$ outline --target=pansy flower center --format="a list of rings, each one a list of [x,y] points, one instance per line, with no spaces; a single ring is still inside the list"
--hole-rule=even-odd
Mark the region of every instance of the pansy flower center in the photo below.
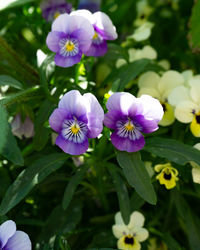
[[[66,51],[71,51],[69,52],[73,51],[75,46],[73,42],[69,41],[67,41],[65,45],[66,49]]]
[[[96,31],[93,37],[93,39],[97,39],[98,37],[98,33],[97,35]]]
[[[95,31],[94,35],[92,39],[93,43],[97,45],[101,44],[102,42],[103,44],[103,40],[104,41],[102,36]]]
[[[125,244],[130,245],[134,245],[134,237],[129,235],[127,236],[125,236],[124,241]]]
[[[70,56],[76,56],[79,52],[79,44],[77,39],[71,38],[64,38],[59,41],[60,52],[59,50],[61,56],[67,57]]]
[[[73,119],[65,120],[64,121],[62,125],[62,129],[61,133],[64,138],[69,141],[73,141],[75,143],[81,143],[86,139],[87,135],[88,129],[87,125],[84,122],[77,120],[74,116]]]
[[[133,123],[129,120],[125,125],[126,130],[131,131],[135,128],[134,127]]]
[[[59,15],[60,17],[60,12],[58,11],[57,10],[54,14],[54,19],[56,19]]]

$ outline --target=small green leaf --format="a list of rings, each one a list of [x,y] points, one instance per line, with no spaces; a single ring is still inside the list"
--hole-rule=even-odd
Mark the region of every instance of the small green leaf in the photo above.
[[[118,69],[112,71],[112,72],[106,79],[103,84],[108,83],[106,82],[112,81],[113,83],[113,87],[115,91],[123,91],[126,86],[130,81],[135,79],[138,75],[145,71],[146,68],[149,63],[150,65],[150,60],[146,59],[141,59],[129,64],[127,64],[123,66]]]
[[[8,120],[7,122],[8,117],[7,116],[7,112],[5,108],[0,103],[0,132],[1,130],[0,137],[0,153],[1,155],[4,146],[7,140],[7,136],[9,129]]]
[[[55,171],[63,165],[68,156],[66,154],[62,153],[53,153],[55,154],[47,155],[37,160],[33,163],[27,168],[23,171],[20,174],[14,182],[8,189],[4,197],[0,206],[0,214],[3,215],[7,213],[9,211],[23,199],[30,191],[36,185],[42,181],[50,174]]]
[[[199,21],[200,5],[200,1],[196,1],[196,3],[193,8],[190,23],[191,30],[190,30],[192,45],[194,48],[199,47],[200,47],[200,28]]]
[[[49,129],[44,126],[44,123],[48,120],[49,116],[53,109],[54,105],[53,103],[48,100],[45,100],[41,105],[41,106],[36,117],[35,124],[35,133],[33,141],[34,149],[38,151],[42,150],[46,144],[48,140],[49,136]]]
[[[182,143],[173,139],[168,139],[156,137],[153,138],[147,138],[146,140],[146,144],[144,148],[144,150],[156,155],[156,156],[163,157],[169,160],[181,165],[184,165],[189,162],[193,161],[200,165],[200,151],[191,146]]]
[[[155,205],[157,200],[156,198],[156,194],[154,190],[152,183],[151,185],[151,180],[149,175],[146,169],[144,164],[141,159],[140,154],[139,152],[130,153],[123,151],[118,151],[117,154],[117,160],[119,164],[122,168],[126,178],[128,182],[131,186],[135,188],[136,191],[143,199],[151,204]]]
[[[79,168],[75,174],[70,180],[65,190],[62,203],[62,206],[64,210],[68,207],[71,201],[75,191],[77,187],[80,183],[84,177],[89,167],[88,165],[84,165]]]
[[[108,165],[108,169],[113,179],[113,180],[118,197],[120,209],[122,215],[123,221],[124,219],[125,224],[128,224],[130,219],[130,205],[128,191],[126,186],[123,180],[119,174],[117,170],[117,166],[110,164]]]
[[[12,77],[8,75],[0,75],[0,86],[8,85],[17,89],[23,89],[23,87],[21,83]]]
[[[19,165],[23,166],[24,164],[24,160],[21,152],[17,144],[17,142],[10,129],[9,129],[6,140],[6,142],[2,150],[1,154],[7,159],[13,163],[17,165]]]

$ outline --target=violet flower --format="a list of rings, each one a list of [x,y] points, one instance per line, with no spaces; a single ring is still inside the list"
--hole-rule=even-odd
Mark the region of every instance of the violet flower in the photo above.
[[[91,45],[89,49],[85,54],[88,56],[92,56],[96,57],[103,56],[107,51],[107,40],[113,40],[117,39],[118,36],[116,32],[116,29],[109,17],[104,13],[99,11],[92,14],[90,11],[86,10],[79,10],[72,12],[71,15],[78,15],[87,18],[93,26],[95,32],[93,36]]]
[[[31,242],[28,235],[25,233],[21,231],[16,231],[16,225],[14,221],[10,220],[9,220],[5,222],[0,226],[0,249],[3,250],[30,250],[32,249]]]
[[[49,23],[49,21],[53,21],[55,19],[61,14],[66,13],[70,13],[72,9],[72,5],[64,0],[43,0],[40,5],[41,11],[42,9],[42,14],[43,18],[47,20]]]
[[[94,37],[94,31],[93,27],[89,21],[85,18],[80,16],[74,15],[62,14],[52,23],[52,31],[48,34],[46,42],[49,49],[56,53],[55,58],[55,64],[61,67],[69,67],[77,63],[81,60],[82,54],[86,52],[90,47],[92,40],[93,35]]]
[[[99,11],[100,9],[101,0],[80,0],[79,2],[78,9],[85,9],[91,11],[93,13]]]
[[[60,101],[58,105],[58,108],[54,110],[49,119],[50,127],[59,134],[56,140],[56,144],[66,153],[73,155],[79,155],[85,153],[89,146],[88,138],[96,138],[101,132],[103,128],[103,124],[104,114],[103,110],[100,105],[95,96],[89,93],[84,94],[83,96],[76,90],[72,90],[65,94]]]
[[[135,152],[140,150],[144,147],[145,143],[144,137],[141,133],[150,133],[156,131],[158,128],[158,123],[162,118],[163,114],[163,110],[162,106],[158,100],[152,97],[147,95],[143,95],[139,98],[135,97],[129,93],[122,92],[118,92],[113,94],[108,100],[106,106],[109,112],[105,116],[104,123],[107,127],[114,130],[111,136],[111,142],[119,151]]]
[[[24,122],[22,122],[20,113],[19,115],[18,113],[14,118],[11,124],[12,133],[16,136],[21,139],[22,139],[24,135],[25,138],[29,138],[33,137],[34,133],[34,125],[30,118],[28,117],[25,118]]]

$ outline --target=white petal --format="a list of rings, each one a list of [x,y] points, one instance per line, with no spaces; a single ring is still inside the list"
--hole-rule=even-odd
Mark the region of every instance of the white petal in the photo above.
[[[168,99],[169,104],[173,106],[177,106],[180,103],[184,101],[191,101],[189,89],[184,86],[179,86],[174,89],[173,89],[171,93],[169,94]]]
[[[109,16],[102,12],[99,11],[95,13],[94,12],[93,16],[95,20],[95,26],[102,32],[100,32],[104,38],[104,39],[109,40],[113,40],[117,39],[118,36],[116,32],[116,29],[109,17]]]
[[[119,239],[120,238],[123,236],[125,235],[123,234],[128,234],[129,232],[129,230],[127,226],[123,225],[114,225],[112,228],[113,233],[115,237]]]
[[[99,120],[103,121],[104,117],[104,112],[101,106],[98,101],[94,95],[90,93],[87,93],[82,96],[85,98],[86,108],[88,113],[92,113],[96,115],[94,116],[98,116]]]
[[[149,236],[149,234],[147,230],[148,229],[142,228],[137,228],[139,229],[135,231],[136,235],[136,239],[140,242],[142,242],[146,240]]]
[[[153,28],[154,24],[149,22],[145,22],[145,23],[135,30],[133,35],[129,36],[129,38],[132,38],[139,42],[140,41],[146,40],[146,39],[150,37],[151,33],[151,29]]]
[[[139,211],[134,211],[131,215],[130,217],[130,221],[128,225],[129,229],[140,227],[143,227],[145,219],[145,218],[142,213],[138,212]]]
[[[198,111],[198,106],[194,103],[190,101],[185,101],[180,103],[176,106],[175,111],[175,116],[180,122],[184,123],[188,123],[192,122],[194,116],[193,111],[194,113],[197,109]]]
[[[194,145],[194,149],[195,148],[199,150],[200,150],[200,143],[198,143]]]
[[[79,10],[73,11],[70,13],[70,16],[76,15],[77,16],[81,16],[85,18],[90,21],[91,24],[94,24],[95,22],[95,20],[92,13],[88,10],[84,9]]]
[[[191,70],[186,70],[181,73],[183,77],[185,82],[185,86],[189,85],[188,84],[188,81],[193,78],[193,71]]]
[[[59,15],[53,22],[52,25],[52,31],[57,31],[66,33],[66,32],[69,28],[69,24],[70,16],[66,13],[64,14]]]
[[[121,212],[117,212],[115,215],[115,224],[120,225],[124,225],[124,222],[121,215]]]
[[[21,231],[16,231],[16,232],[8,241],[6,245],[6,250],[31,250],[32,248],[31,242],[28,235],[25,233]]]
[[[200,80],[198,79],[193,79],[189,81],[189,84],[191,87],[190,93],[191,97],[195,103],[200,104]]]
[[[147,119],[153,119],[157,121],[158,123],[161,120],[164,114],[163,108],[159,101],[156,99],[150,96],[146,95],[142,95],[139,99],[141,104],[143,108],[143,112],[142,113],[145,117]]]
[[[122,66],[127,64],[127,61],[124,59],[121,58],[117,60],[116,63],[116,68],[120,68]]]
[[[138,93],[138,97],[142,96],[143,95],[149,95],[159,100],[161,100],[161,96],[159,92],[155,89],[151,88],[149,88],[143,87],[145,88],[141,88]]]
[[[157,73],[150,71],[148,72],[147,72],[141,75],[139,78],[138,84],[139,88],[150,88],[158,90],[158,84],[160,80],[160,76]]]
[[[198,167],[193,167],[192,170],[192,174],[193,182],[199,184],[200,184],[200,167],[196,168]]]
[[[158,63],[158,65],[159,65],[165,69],[165,70],[169,70],[170,68],[170,62],[168,60],[162,59],[164,60],[160,60]]]
[[[147,45],[143,47],[142,52],[142,58],[152,59],[152,60],[157,58],[157,54],[156,50],[152,47],[148,45]]]
[[[161,78],[159,84],[159,89],[162,94],[163,92],[163,96],[166,98],[167,98],[170,92],[176,87],[183,84],[184,83],[184,79],[182,75],[179,72],[172,70],[165,72]]]
[[[9,220],[5,222],[0,226],[0,237],[1,247],[3,248],[6,244],[9,238],[10,238],[15,234],[16,230],[16,225],[14,221],[10,220]]]

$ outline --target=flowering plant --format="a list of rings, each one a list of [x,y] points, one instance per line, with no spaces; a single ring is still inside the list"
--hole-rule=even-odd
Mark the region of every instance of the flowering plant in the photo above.
[[[200,60],[198,55],[200,48],[200,25],[199,21],[200,1],[172,0],[103,1],[99,0],[0,0],[0,250],[141,250],[198,250],[200,245],[199,201],[200,187]]]

